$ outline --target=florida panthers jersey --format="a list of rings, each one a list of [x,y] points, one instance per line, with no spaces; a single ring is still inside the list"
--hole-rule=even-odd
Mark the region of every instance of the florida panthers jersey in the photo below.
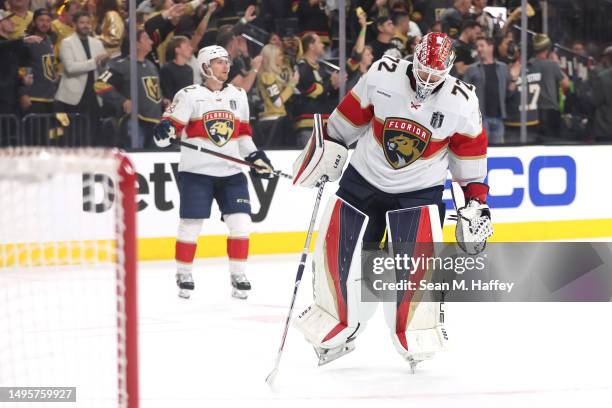
[[[220,91],[213,91],[203,85],[194,85],[186,87],[177,92],[172,103],[165,112],[163,117],[172,121],[178,134],[189,143],[214,151],[238,158],[242,158],[257,150],[252,140],[252,132],[249,122],[249,109],[247,97],[245,91],[227,83]],[[183,171],[221,177],[237,174],[243,170],[241,166],[227,160],[208,155],[192,149],[181,147],[181,157],[179,165],[179,171]]]
[[[342,141],[348,146],[357,141],[356,149],[350,160],[353,167],[371,184],[382,191],[394,194],[413,191],[444,184],[449,168],[454,179],[464,185],[470,182],[482,182],[487,174],[486,159],[487,137],[482,125],[478,100],[473,86],[450,76],[438,87],[424,103],[417,103],[415,97],[415,82],[410,62],[388,57],[384,57],[372,65],[368,72],[342,101],[330,116],[327,129],[330,138]]]

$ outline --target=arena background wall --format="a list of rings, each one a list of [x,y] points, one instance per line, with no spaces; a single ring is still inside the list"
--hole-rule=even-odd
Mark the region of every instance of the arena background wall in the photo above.
[[[499,242],[600,239],[612,236],[612,192],[605,182],[612,171],[612,146],[522,146],[522,147],[489,148],[489,171],[488,182],[491,186],[490,200],[495,231],[493,240]],[[179,153],[134,153],[130,154],[139,175],[139,212],[138,216],[139,260],[173,259],[178,218],[178,190],[176,184],[176,175]],[[249,181],[254,219],[250,254],[266,254],[299,252],[303,246],[305,234],[315,197],[314,190],[294,187],[289,180],[282,179],[275,183]],[[226,256],[226,230],[217,207],[214,203],[211,219],[205,222],[198,244],[197,257]],[[272,151],[268,153],[276,168],[289,172],[298,151]],[[454,223],[447,221],[444,230],[445,242],[454,240]],[[324,203],[337,188],[337,183],[331,183],[325,188]],[[448,208],[452,208],[448,189],[444,192]]]

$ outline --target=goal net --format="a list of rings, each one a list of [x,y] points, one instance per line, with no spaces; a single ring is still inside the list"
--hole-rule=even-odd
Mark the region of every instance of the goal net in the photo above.
[[[0,148],[0,387],[76,387],[76,407],[137,407],[138,393],[137,372],[135,198],[136,175],[128,159],[115,150],[98,149]]]

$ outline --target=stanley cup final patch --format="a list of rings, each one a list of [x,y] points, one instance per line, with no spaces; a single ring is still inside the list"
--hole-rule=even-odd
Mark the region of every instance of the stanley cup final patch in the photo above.
[[[383,149],[387,160],[394,169],[399,169],[408,166],[422,156],[430,141],[432,132],[425,127],[416,122],[402,118],[388,117],[385,121],[383,131]]]
[[[220,147],[226,144],[232,136],[235,128],[235,115],[231,112],[218,110],[220,111],[211,111],[204,114],[203,119],[204,127],[209,138],[215,144]]]
[[[441,127],[443,123],[444,118],[444,114],[438,111],[437,111],[432,114],[430,125],[435,129],[437,129]]]

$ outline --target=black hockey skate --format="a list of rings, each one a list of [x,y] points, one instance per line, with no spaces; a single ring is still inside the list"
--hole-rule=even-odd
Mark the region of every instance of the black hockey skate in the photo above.
[[[193,290],[195,286],[191,273],[176,273],[176,282],[179,289],[178,297],[185,299],[189,299]]]
[[[232,297],[240,299],[248,299],[248,293],[251,289],[251,285],[244,273],[240,274],[231,274]]]
[[[329,363],[355,350],[355,346],[354,339],[349,339],[346,343],[340,346],[334,348],[328,349],[314,347],[315,352],[319,360],[317,365],[321,366]]]

